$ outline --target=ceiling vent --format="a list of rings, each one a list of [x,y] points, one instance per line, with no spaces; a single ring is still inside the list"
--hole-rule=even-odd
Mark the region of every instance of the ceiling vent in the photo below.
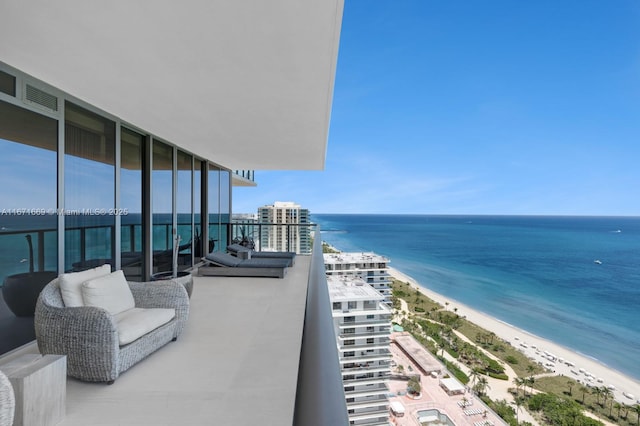
[[[57,112],[58,110],[58,99],[57,97],[46,92],[27,83],[25,84],[24,99],[29,104],[40,106],[50,111]]]

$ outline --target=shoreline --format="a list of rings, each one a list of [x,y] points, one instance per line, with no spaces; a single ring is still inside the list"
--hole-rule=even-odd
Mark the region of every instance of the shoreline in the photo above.
[[[617,401],[632,406],[640,403],[640,381],[626,375],[600,362],[596,359],[587,355],[565,347],[560,344],[538,336],[468,306],[456,300],[442,295],[429,289],[411,277],[392,267],[387,267],[391,276],[401,281],[407,282],[427,297],[444,306],[447,301],[450,309],[457,308],[457,314],[465,318],[469,321],[493,333],[534,360],[545,364],[558,375],[562,375],[592,386],[613,386],[612,392]],[[544,351],[557,357],[557,361],[553,362],[545,356]],[[569,366],[566,362],[573,364]]]

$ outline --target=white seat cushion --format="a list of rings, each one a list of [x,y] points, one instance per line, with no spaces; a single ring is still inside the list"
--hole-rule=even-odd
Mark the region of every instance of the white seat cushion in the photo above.
[[[143,309],[145,308],[132,308],[114,316],[116,321],[120,346],[133,342],[142,336],[150,332],[172,320],[175,316],[175,309],[157,308]]]
[[[82,284],[82,293],[85,306],[93,306],[103,308],[113,315],[115,315],[135,307],[135,300],[122,270],[118,270],[110,274],[92,279],[87,281]]]
[[[84,271],[72,273],[64,273],[59,276],[59,280],[61,295],[66,307],[73,307],[84,306],[82,291],[82,285],[85,281],[102,276],[107,275],[111,273],[111,267],[108,263],[104,265]]]

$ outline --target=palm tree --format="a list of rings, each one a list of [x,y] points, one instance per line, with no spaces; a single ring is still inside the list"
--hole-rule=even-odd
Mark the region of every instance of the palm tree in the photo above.
[[[640,404],[635,404],[637,405],[633,406],[633,409],[637,416],[637,425],[640,426]]]
[[[572,381],[574,380],[569,380],[568,379],[567,384],[569,388],[569,395],[572,396],[572,388],[575,382]]]
[[[580,390],[582,393],[582,405],[584,405],[585,395],[586,393],[590,391],[591,390],[587,387],[582,385],[581,387],[580,385]]]
[[[519,395],[519,389],[524,383],[524,379],[517,377],[516,376],[513,380],[513,382],[516,386],[516,399]]]
[[[626,420],[628,416],[628,412],[631,407],[628,405],[624,403],[622,403],[622,410],[624,414],[624,419]]]
[[[475,384],[478,379],[479,375],[480,377],[480,371],[478,370],[479,369],[475,367],[471,369],[470,373],[470,377],[472,381],[472,386]]]
[[[602,407],[604,408],[605,405],[608,399],[613,396],[613,392],[609,389],[606,387],[602,386],[601,389],[602,394],[603,396],[603,400]]]
[[[533,392],[533,386],[535,382],[535,378],[532,376],[530,376],[530,377],[526,379],[526,382],[529,386],[531,395]]]
[[[516,396],[514,402],[516,406],[516,424],[519,424],[519,411],[521,410],[520,406],[521,407],[524,397],[522,397]]]
[[[592,394],[596,396],[597,400],[597,403],[600,404],[599,400],[601,395],[602,395],[602,388],[598,387],[594,387],[591,391]]]
[[[531,364],[528,364],[527,367],[527,371],[531,376],[536,370],[536,369],[535,365]]]
[[[488,381],[485,377],[480,377],[474,387],[474,389],[479,395],[483,395],[488,387],[489,389],[490,387]]]
[[[617,417],[620,418],[620,413],[623,405],[618,402],[614,402],[616,403],[612,404],[610,411],[610,415],[611,417],[611,412],[613,408],[616,408],[617,410]]]

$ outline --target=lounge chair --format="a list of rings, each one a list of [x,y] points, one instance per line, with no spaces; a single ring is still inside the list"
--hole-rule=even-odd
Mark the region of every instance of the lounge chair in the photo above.
[[[208,265],[199,267],[198,271],[200,276],[257,277],[267,277],[284,278],[289,264],[289,259],[241,259],[226,253],[216,252],[212,252],[201,259]]]
[[[290,266],[294,265],[296,254],[295,252],[269,251],[258,251],[252,250],[239,244],[232,244],[227,247],[227,251],[231,254],[237,257],[242,257],[242,253],[249,253],[248,258],[255,259],[290,259]]]

